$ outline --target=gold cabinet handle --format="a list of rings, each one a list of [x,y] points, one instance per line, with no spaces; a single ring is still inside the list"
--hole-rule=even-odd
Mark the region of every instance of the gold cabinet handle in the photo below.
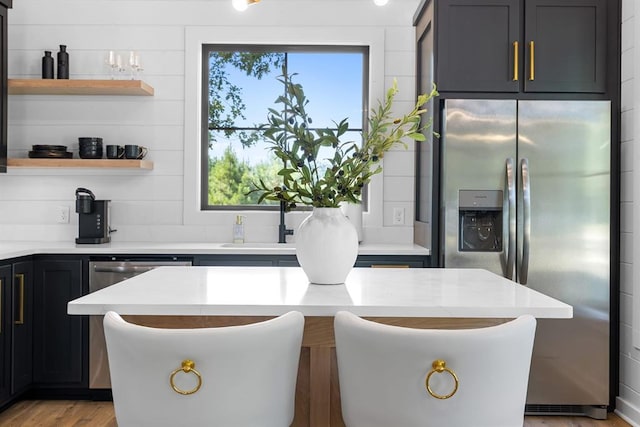
[[[530,73],[529,80],[532,81],[534,80],[535,76],[534,72],[535,68],[534,61],[535,54],[535,50],[534,41],[530,41],[529,45],[530,47]]]
[[[17,274],[14,276],[18,279],[19,291],[19,303],[18,320],[15,320],[13,324],[20,325],[24,324],[24,308],[25,286],[25,274]]]
[[[518,81],[518,73],[519,75],[518,68],[518,61],[519,63],[518,56],[518,41],[514,41],[513,44],[513,81]]]

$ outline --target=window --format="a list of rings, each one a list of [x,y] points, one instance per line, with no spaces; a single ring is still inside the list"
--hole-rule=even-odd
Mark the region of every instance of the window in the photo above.
[[[352,140],[359,140],[368,107],[368,76],[369,48],[365,46],[310,46],[220,45],[202,44],[202,120],[200,205],[202,210],[266,210],[279,208],[265,203],[257,205],[257,194],[248,194],[252,183],[259,179],[276,183],[279,179],[276,173],[283,165],[270,153],[260,135],[259,124],[266,122],[268,108],[278,108],[274,102],[283,91],[283,85],[277,79],[284,73],[295,74],[295,80],[302,85],[309,100],[309,111],[313,114],[314,124],[317,128],[335,127],[335,123],[348,117],[350,131],[346,136]]]

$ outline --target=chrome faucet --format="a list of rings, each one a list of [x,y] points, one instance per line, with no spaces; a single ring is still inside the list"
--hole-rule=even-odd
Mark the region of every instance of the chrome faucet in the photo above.
[[[279,232],[279,236],[278,243],[286,243],[286,236],[295,234],[293,229],[287,229],[285,223],[285,210],[286,204],[284,201],[280,201],[280,217]]]

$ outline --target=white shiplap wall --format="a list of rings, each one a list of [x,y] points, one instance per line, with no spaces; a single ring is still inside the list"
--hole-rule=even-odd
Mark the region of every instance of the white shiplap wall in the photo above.
[[[640,19],[636,16],[640,10],[636,0],[622,0],[622,17],[621,126],[621,220],[620,309],[620,374],[619,395],[616,402],[616,411],[634,425],[640,425],[640,351],[633,343],[633,324],[639,320],[640,305],[634,305],[634,295],[640,296],[640,271],[634,271],[640,263],[640,249],[636,246],[640,240],[636,230],[640,223],[640,208],[633,206],[640,200],[637,181],[634,177],[634,166],[640,153],[636,146],[640,138],[640,127],[637,123],[640,111],[638,107],[640,84],[636,81],[640,75],[639,58],[635,48],[640,45]]]
[[[9,78],[40,78],[40,59],[45,49],[57,52],[59,44],[67,44],[70,55],[71,79],[91,79],[108,78],[108,70],[104,62],[108,51],[115,50],[125,55],[129,50],[138,50],[144,67],[143,79],[155,88],[155,97],[75,96],[9,96],[9,157],[25,157],[32,144],[61,144],[77,151],[77,136],[102,136],[105,143],[133,143],[149,146],[149,159],[155,163],[154,171],[138,171],[51,169],[10,169],[8,174],[0,176],[0,241],[21,240],[71,240],[77,236],[77,216],[74,212],[74,192],[77,187],[89,188],[101,199],[112,199],[112,226],[119,231],[112,235],[113,241],[230,241],[234,214],[219,215],[208,224],[191,223],[184,215],[185,169],[193,166],[184,164],[185,128],[185,82],[197,76],[185,75],[185,34],[188,28],[232,28],[240,32],[259,29],[266,35],[284,26],[292,27],[302,35],[312,28],[329,26],[348,33],[358,30],[383,30],[383,62],[385,87],[397,76],[401,88],[396,105],[399,111],[411,107],[415,85],[414,34],[412,19],[419,0],[394,0],[384,7],[376,7],[371,0],[266,0],[240,14],[231,7],[231,0],[18,0],[9,12]],[[411,242],[413,235],[414,185],[414,157],[412,147],[407,151],[396,150],[385,157],[384,176],[378,178],[380,202],[376,220],[365,218],[365,240],[380,242]],[[276,241],[278,214],[247,214],[246,233],[247,241]],[[391,214],[394,206],[405,208],[406,226],[392,226]],[[68,224],[56,224],[57,206],[69,206],[72,221]],[[288,225],[296,227],[305,215],[289,214]]]

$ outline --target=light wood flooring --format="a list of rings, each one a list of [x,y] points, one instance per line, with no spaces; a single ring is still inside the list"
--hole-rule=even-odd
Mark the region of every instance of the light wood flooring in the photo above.
[[[43,401],[25,400],[17,403],[0,414],[0,427],[75,427],[84,426],[99,427],[116,427],[112,402],[52,400]],[[544,416],[531,416],[525,417],[524,427],[632,427],[614,414],[609,414],[609,419],[605,421],[591,419],[583,417]]]

